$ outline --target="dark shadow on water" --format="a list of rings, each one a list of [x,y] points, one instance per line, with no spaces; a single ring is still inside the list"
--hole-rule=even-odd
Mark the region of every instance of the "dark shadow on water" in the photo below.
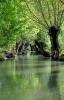
[[[50,77],[48,83],[48,87],[50,91],[50,92],[52,95],[52,100],[61,100],[60,91],[58,83],[58,79],[59,71],[59,66],[60,66],[59,62],[51,61],[51,70]]]

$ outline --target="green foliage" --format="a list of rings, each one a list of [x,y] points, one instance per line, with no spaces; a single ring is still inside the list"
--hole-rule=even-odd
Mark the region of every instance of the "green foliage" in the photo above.
[[[9,49],[14,47],[16,43],[17,42],[21,40],[21,39],[25,37],[26,38],[30,40],[28,41],[33,41],[33,40],[35,37],[35,35],[38,31],[38,29],[34,27],[36,27],[35,22],[34,25],[32,25],[30,20],[28,16],[28,13],[29,15],[26,5],[27,4],[23,1],[25,0],[7,0],[5,1],[0,1],[0,48],[9,48]]]
[[[36,23],[38,23],[36,25],[38,26],[39,24],[39,29],[41,33],[42,30],[42,34],[41,38],[43,42],[44,40],[47,44],[47,48],[50,49],[50,40],[48,36],[49,34],[49,29],[53,26],[61,31],[58,32],[62,34],[59,35],[59,41],[60,51],[64,48],[63,39],[64,37],[62,28],[63,30],[64,26],[64,6],[63,2],[60,1],[62,0],[25,0],[27,7],[30,13],[30,18]]]
[[[0,46],[4,46],[2,47],[7,46],[5,47],[9,46],[9,45],[14,43],[15,41],[16,43],[17,36],[19,36],[19,38],[22,33],[23,29],[22,28],[24,27],[22,27],[25,20],[23,17],[22,10],[20,7],[20,5],[21,1],[19,0],[18,2],[15,0],[7,0],[4,2],[5,1],[1,2],[0,3]]]
[[[41,9],[39,5],[39,2],[35,2],[38,0],[26,0],[28,1],[22,0],[0,0],[0,48],[1,50],[6,49],[10,49],[14,48],[15,44],[23,38],[27,38],[30,42],[30,43],[34,43],[34,40],[40,37],[37,37],[37,33],[40,33],[41,35],[40,40],[45,42],[47,46],[47,49],[51,50],[50,49],[50,40],[48,35],[48,31],[47,28],[44,28],[48,25],[46,25],[44,17],[43,17]],[[52,21],[52,25],[57,23],[54,23],[54,12],[53,8],[51,4],[51,0],[46,0],[46,3],[45,0],[41,0],[43,13],[44,13],[46,20],[50,28],[51,24]],[[61,17],[61,13],[60,12],[62,12],[64,8],[64,5],[59,1],[61,0],[54,0],[53,2],[55,5],[57,10],[59,6],[59,12],[57,12],[56,15],[56,17],[58,13],[59,14],[58,19],[60,15]],[[61,47],[62,45],[61,49],[63,49],[64,48],[63,43],[63,38],[64,36],[62,31],[62,33],[59,37]],[[29,7],[31,10],[28,9],[27,4],[28,2],[29,6]],[[63,24],[62,23],[61,29],[64,28]],[[45,24],[45,26],[43,25],[41,24]],[[33,15],[34,13],[35,15],[35,16]],[[35,18],[36,15],[36,20]],[[33,14],[32,12],[33,10]],[[61,5],[58,5],[59,4]],[[49,10],[51,11],[48,11]],[[62,19],[63,21],[63,18]]]

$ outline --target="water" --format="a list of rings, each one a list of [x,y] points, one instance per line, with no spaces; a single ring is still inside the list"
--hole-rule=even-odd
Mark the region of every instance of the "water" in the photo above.
[[[7,60],[9,61],[0,62],[0,100],[64,100],[64,62],[60,62],[50,61],[50,59],[45,59],[41,56],[36,56],[36,55],[34,56],[21,56],[14,60]]]

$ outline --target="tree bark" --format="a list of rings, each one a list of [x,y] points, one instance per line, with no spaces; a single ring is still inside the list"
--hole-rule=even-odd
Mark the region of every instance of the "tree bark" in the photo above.
[[[58,60],[59,58],[59,50],[58,37],[58,33],[59,29],[58,29],[53,26],[53,27],[50,28],[49,32],[51,44],[51,56],[52,60]]]

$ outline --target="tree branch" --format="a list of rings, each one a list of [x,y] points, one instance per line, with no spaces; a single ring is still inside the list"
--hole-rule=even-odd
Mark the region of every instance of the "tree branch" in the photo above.
[[[44,21],[48,27],[49,28],[48,22],[46,21],[45,16],[42,10],[42,6],[40,0],[37,0],[38,3],[40,8],[40,11],[42,15]]]
[[[53,8],[54,14],[54,23],[56,26],[56,1],[54,4],[53,0],[51,2]]]
[[[47,0],[48,11],[50,22],[51,27],[52,25],[51,17],[50,13],[50,9],[48,1]]]
[[[43,26],[48,30],[49,27],[47,26],[43,23],[42,22],[37,16],[33,13],[28,5],[27,1],[25,0],[26,2],[26,4],[30,13],[31,13],[33,17],[32,20],[35,21]],[[33,20],[33,18],[34,18],[34,19]]]
[[[61,26],[63,22],[62,19],[64,20],[63,16],[64,14],[64,9],[61,13],[60,17],[60,21],[59,25]]]
[[[57,26],[59,26],[60,22],[60,5],[58,1],[57,8]]]

